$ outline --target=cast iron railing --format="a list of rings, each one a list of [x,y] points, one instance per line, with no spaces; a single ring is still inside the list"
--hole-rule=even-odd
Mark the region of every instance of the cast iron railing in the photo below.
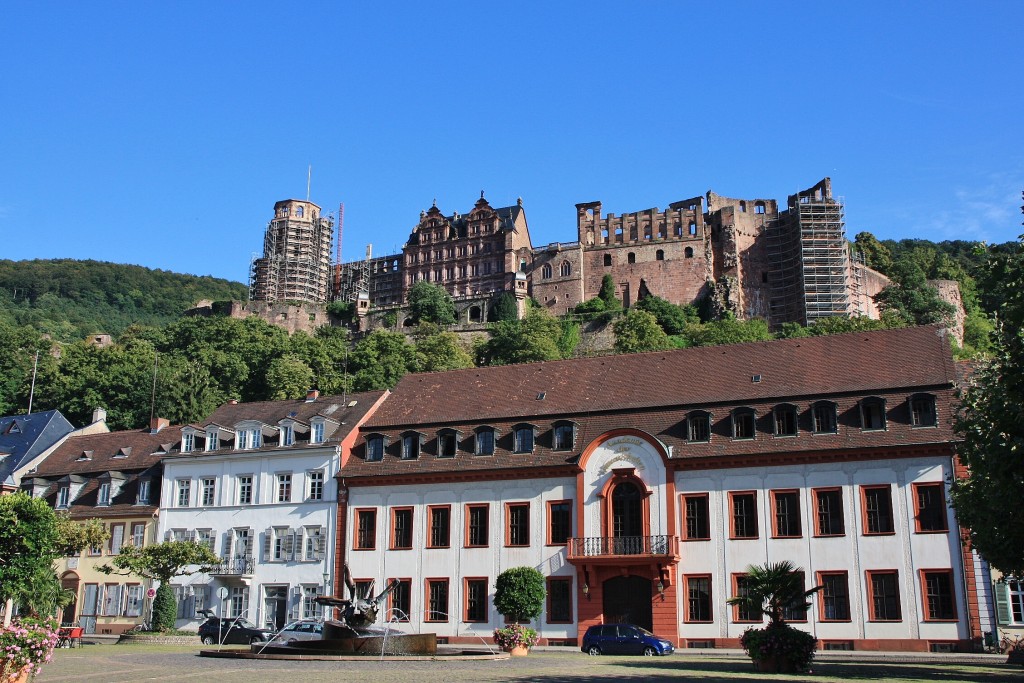
[[[217,565],[213,565],[209,573],[215,575],[248,575],[253,573],[254,567],[254,556],[244,556],[246,557],[224,558],[221,563]]]
[[[635,555],[669,555],[672,551],[671,542],[674,537],[665,535],[652,536],[589,537],[569,539],[569,557],[589,557]]]

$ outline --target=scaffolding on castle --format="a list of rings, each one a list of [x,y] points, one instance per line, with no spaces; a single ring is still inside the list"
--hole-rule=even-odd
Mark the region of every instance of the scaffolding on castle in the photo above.
[[[330,287],[330,257],[333,222],[330,217],[320,217],[310,221],[300,221],[285,217],[269,221],[264,240],[264,258],[254,259],[250,273],[251,299],[270,301],[296,301],[319,303],[327,300]]]
[[[823,318],[838,316],[848,317],[850,313],[849,292],[847,281],[848,268],[843,205],[841,198],[834,199],[827,197],[817,201],[811,197],[801,196],[796,206],[796,219],[799,229],[801,273],[804,296],[804,324],[809,325]]]

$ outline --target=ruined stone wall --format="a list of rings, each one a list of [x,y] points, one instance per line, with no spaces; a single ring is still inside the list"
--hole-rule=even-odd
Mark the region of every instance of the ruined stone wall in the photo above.
[[[850,306],[850,314],[864,316],[874,319],[879,319],[881,314],[878,304],[874,300],[875,296],[891,283],[890,278],[862,264],[849,259],[848,281],[851,285]]]
[[[563,315],[584,300],[583,279],[583,252],[579,243],[555,243],[539,249],[535,251],[529,275],[530,285],[530,296],[553,315]]]
[[[929,280],[928,285],[935,287],[938,291],[939,297],[944,301],[952,305],[955,310],[953,324],[947,328],[956,340],[959,347],[963,345],[964,322],[966,318],[966,314],[958,282],[954,280]]]
[[[310,304],[299,305],[282,302],[254,301],[246,302],[233,301],[227,302],[214,302],[203,300],[195,307],[185,312],[185,315],[200,316],[224,315],[231,318],[240,319],[256,316],[273,325],[283,328],[290,334],[299,331],[313,334],[319,327],[330,324],[330,318],[326,311],[326,305]]]
[[[777,219],[778,213],[777,201],[770,199],[739,199],[723,197],[711,191],[707,192],[708,226],[714,259],[713,264],[713,278],[717,281],[723,278],[733,278],[738,285],[734,289],[734,312],[738,317],[746,319],[758,317],[769,319],[770,284],[768,275],[770,268],[766,247],[765,232],[768,223]]]
[[[642,286],[650,293],[679,305],[690,304],[700,298],[704,292],[710,271],[709,254],[702,236],[684,240],[604,246],[587,249],[583,252],[584,285],[584,298],[588,299],[598,295],[604,275],[610,274],[616,283],[617,296],[626,308],[635,304]]]

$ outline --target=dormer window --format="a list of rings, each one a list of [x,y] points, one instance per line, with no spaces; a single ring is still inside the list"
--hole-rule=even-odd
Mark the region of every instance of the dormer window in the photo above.
[[[325,422],[321,419],[311,423],[311,427],[310,444],[318,444],[324,442]]]
[[[535,426],[526,424],[516,426],[513,431],[514,441],[514,452],[519,453],[532,453],[534,449]]]
[[[459,434],[456,430],[450,429],[439,430],[437,441],[437,457],[453,457],[457,454],[458,446]]]
[[[290,446],[294,444],[294,426],[290,424],[281,427],[281,435],[280,440],[281,446]]]
[[[366,460],[374,462],[382,461],[385,445],[385,436],[378,434],[374,434],[367,437],[367,441]]]
[[[574,445],[575,431],[575,424],[570,422],[559,422],[554,425],[553,432],[553,449],[563,451],[572,449]]]
[[[750,440],[755,438],[755,410],[748,408],[738,408],[732,412],[732,438],[739,440]]]
[[[475,446],[474,451],[475,455],[493,455],[495,443],[495,430],[490,427],[481,427],[476,430],[475,439]]]
[[[139,480],[138,487],[137,504],[144,505],[150,503],[151,487],[151,480],[147,478]]]
[[[773,411],[774,421],[774,434],[777,436],[796,436],[798,432],[797,417],[797,412],[796,407],[790,404],[782,404],[775,407]]]
[[[57,508],[60,509],[66,509],[69,507],[70,495],[70,486],[61,486],[58,493]]]
[[[860,405],[861,429],[867,431],[882,430],[886,429],[886,419],[885,400],[878,397],[871,397],[861,400]]]
[[[181,451],[184,453],[190,453],[194,451],[195,445],[195,434],[190,431],[188,432],[183,432],[182,437],[182,442]]]
[[[206,433],[206,445],[205,449],[207,452],[216,450],[219,446],[219,431],[216,429],[208,429]]]
[[[815,434],[837,433],[836,404],[828,401],[816,402],[812,407],[812,427]]]
[[[110,506],[110,498],[111,486],[110,482],[102,482],[99,486],[97,500],[97,505],[102,506]]]
[[[421,435],[417,432],[408,432],[402,435],[402,451],[401,455],[402,459],[417,459],[420,453],[421,439]]]
[[[691,443],[710,442],[710,423],[711,415],[703,411],[694,411],[687,416],[686,423],[686,440]]]
[[[909,404],[911,420],[912,427],[933,427],[937,425],[937,419],[935,397],[930,394],[918,394],[913,396],[909,400]]]
[[[244,450],[260,448],[262,445],[262,429],[258,428],[251,428],[239,429],[236,431],[237,435],[237,449]]]

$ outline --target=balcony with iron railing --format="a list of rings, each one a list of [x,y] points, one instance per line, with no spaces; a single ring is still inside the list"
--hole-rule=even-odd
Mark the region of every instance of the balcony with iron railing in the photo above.
[[[677,537],[668,535],[648,536],[586,537],[570,538],[568,542],[568,561],[587,561],[611,559],[629,564],[631,560],[647,561],[652,559],[672,561],[677,559]]]
[[[208,574],[215,576],[245,576],[253,574],[254,570],[254,556],[242,556],[231,558],[222,558],[222,563],[212,566]]]

